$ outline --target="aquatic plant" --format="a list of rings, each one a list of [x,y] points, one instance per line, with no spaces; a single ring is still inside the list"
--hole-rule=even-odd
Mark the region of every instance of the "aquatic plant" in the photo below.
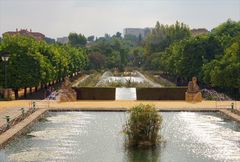
[[[131,147],[150,147],[158,145],[160,143],[161,139],[160,131],[162,123],[162,118],[161,114],[157,111],[154,105],[148,105],[140,104],[138,105],[133,107],[129,110],[130,114],[129,118],[123,127],[123,131],[125,135],[126,139],[125,142],[126,146]]]

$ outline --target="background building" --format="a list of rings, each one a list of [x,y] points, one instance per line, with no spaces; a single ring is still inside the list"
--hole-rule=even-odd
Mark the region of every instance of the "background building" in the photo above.
[[[191,32],[193,36],[199,36],[197,35],[207,34],[209,31],[207,29],[203,28],[200,28],[196,29],[192,29]]]
[[[57,42],[61,44],[67,44],[69,41],[68,37],[59,37],[58,39],[57,37]]]
[[[124,34],[124,36],[129,35],[130,35],[134,36],[139,37],[140,34],[143,38],[145,35],[144,29],[138,28],[125,28],[123,32]]]
[[[16,31],[10,31],[3,33],[3,35],[7,34],[12,35],[20,34],[21,35],[27,36],[31,36],[35,38],[36,40],[41,41],[39,40],[43,40],[45,39],[45,35],[41,33],[37,32],[32,32],[31,28],[29,32],[27,29],[19,29],[21,30],[16,29]]]

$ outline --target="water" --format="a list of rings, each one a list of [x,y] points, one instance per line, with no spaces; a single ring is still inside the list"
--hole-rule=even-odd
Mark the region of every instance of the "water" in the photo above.
[[[152,150],[126,150],[123,146],[124,140],[122,132],[121,134],[122,126],[127,118],[127,114],[119,112],[51,112],[45,119],[33,125],[27,134],[20,137],[13,141],[0,151],[0,161],[7,162],[13,161],[20,162],[51,162],[55,161],[68,162],[158,162],[240,162],[240,130],[239,125],[231,121],[225,120],[215,113],[202,113],[186,112],[162,113],[163,117],[163,122],[162,135],[166,141],[165,145],[158,149]]]
[[[125,83],[129,81],[137,83],[142,83],[144,82],[144,78],[140,77],[132,76],[111,76],[105,79],[107,80],[104,81],[109,82],[120,82]]]

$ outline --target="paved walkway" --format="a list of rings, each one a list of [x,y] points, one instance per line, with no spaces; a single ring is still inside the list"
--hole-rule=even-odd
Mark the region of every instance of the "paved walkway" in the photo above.
[[[179,111],[182,110],[188,111],[195,110],[211,110],[220,109],[231,108],[231,104],[234,103],[235,107],[240,109],[240,101],[205,101],[198,103],[190,103],[183,101],[84,101],[68,102],[46,101],[38,100],[40,101],[36,101],[37,105],[37,107],[42,108],[61,109],[65,109],[69,108],[74,109],[82,109],[87,110],[85,109],[94,110],[101,110],[105,109],[110,110],[121,110],[129,108],[133,106],[141,103],[146,104],[153,104],[158,108],[161,110]],[[20,115],[21,113],[20,109],[23,108],[26,110],[30,108],[31,102],[30,100],[19,100],[15,101],[0,101],[0,127],[4,124],[6,123],[5,115],[9,115],[11,119],[12,119]]]

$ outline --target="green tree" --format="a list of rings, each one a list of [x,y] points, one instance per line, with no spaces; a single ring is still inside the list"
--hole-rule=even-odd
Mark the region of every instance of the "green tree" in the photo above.
[[[68,37],[69,41],[69,44],[74,47],[82,47],[86,45],[87,41],[86,37],[84,35],[75,33],[70,33]]]

